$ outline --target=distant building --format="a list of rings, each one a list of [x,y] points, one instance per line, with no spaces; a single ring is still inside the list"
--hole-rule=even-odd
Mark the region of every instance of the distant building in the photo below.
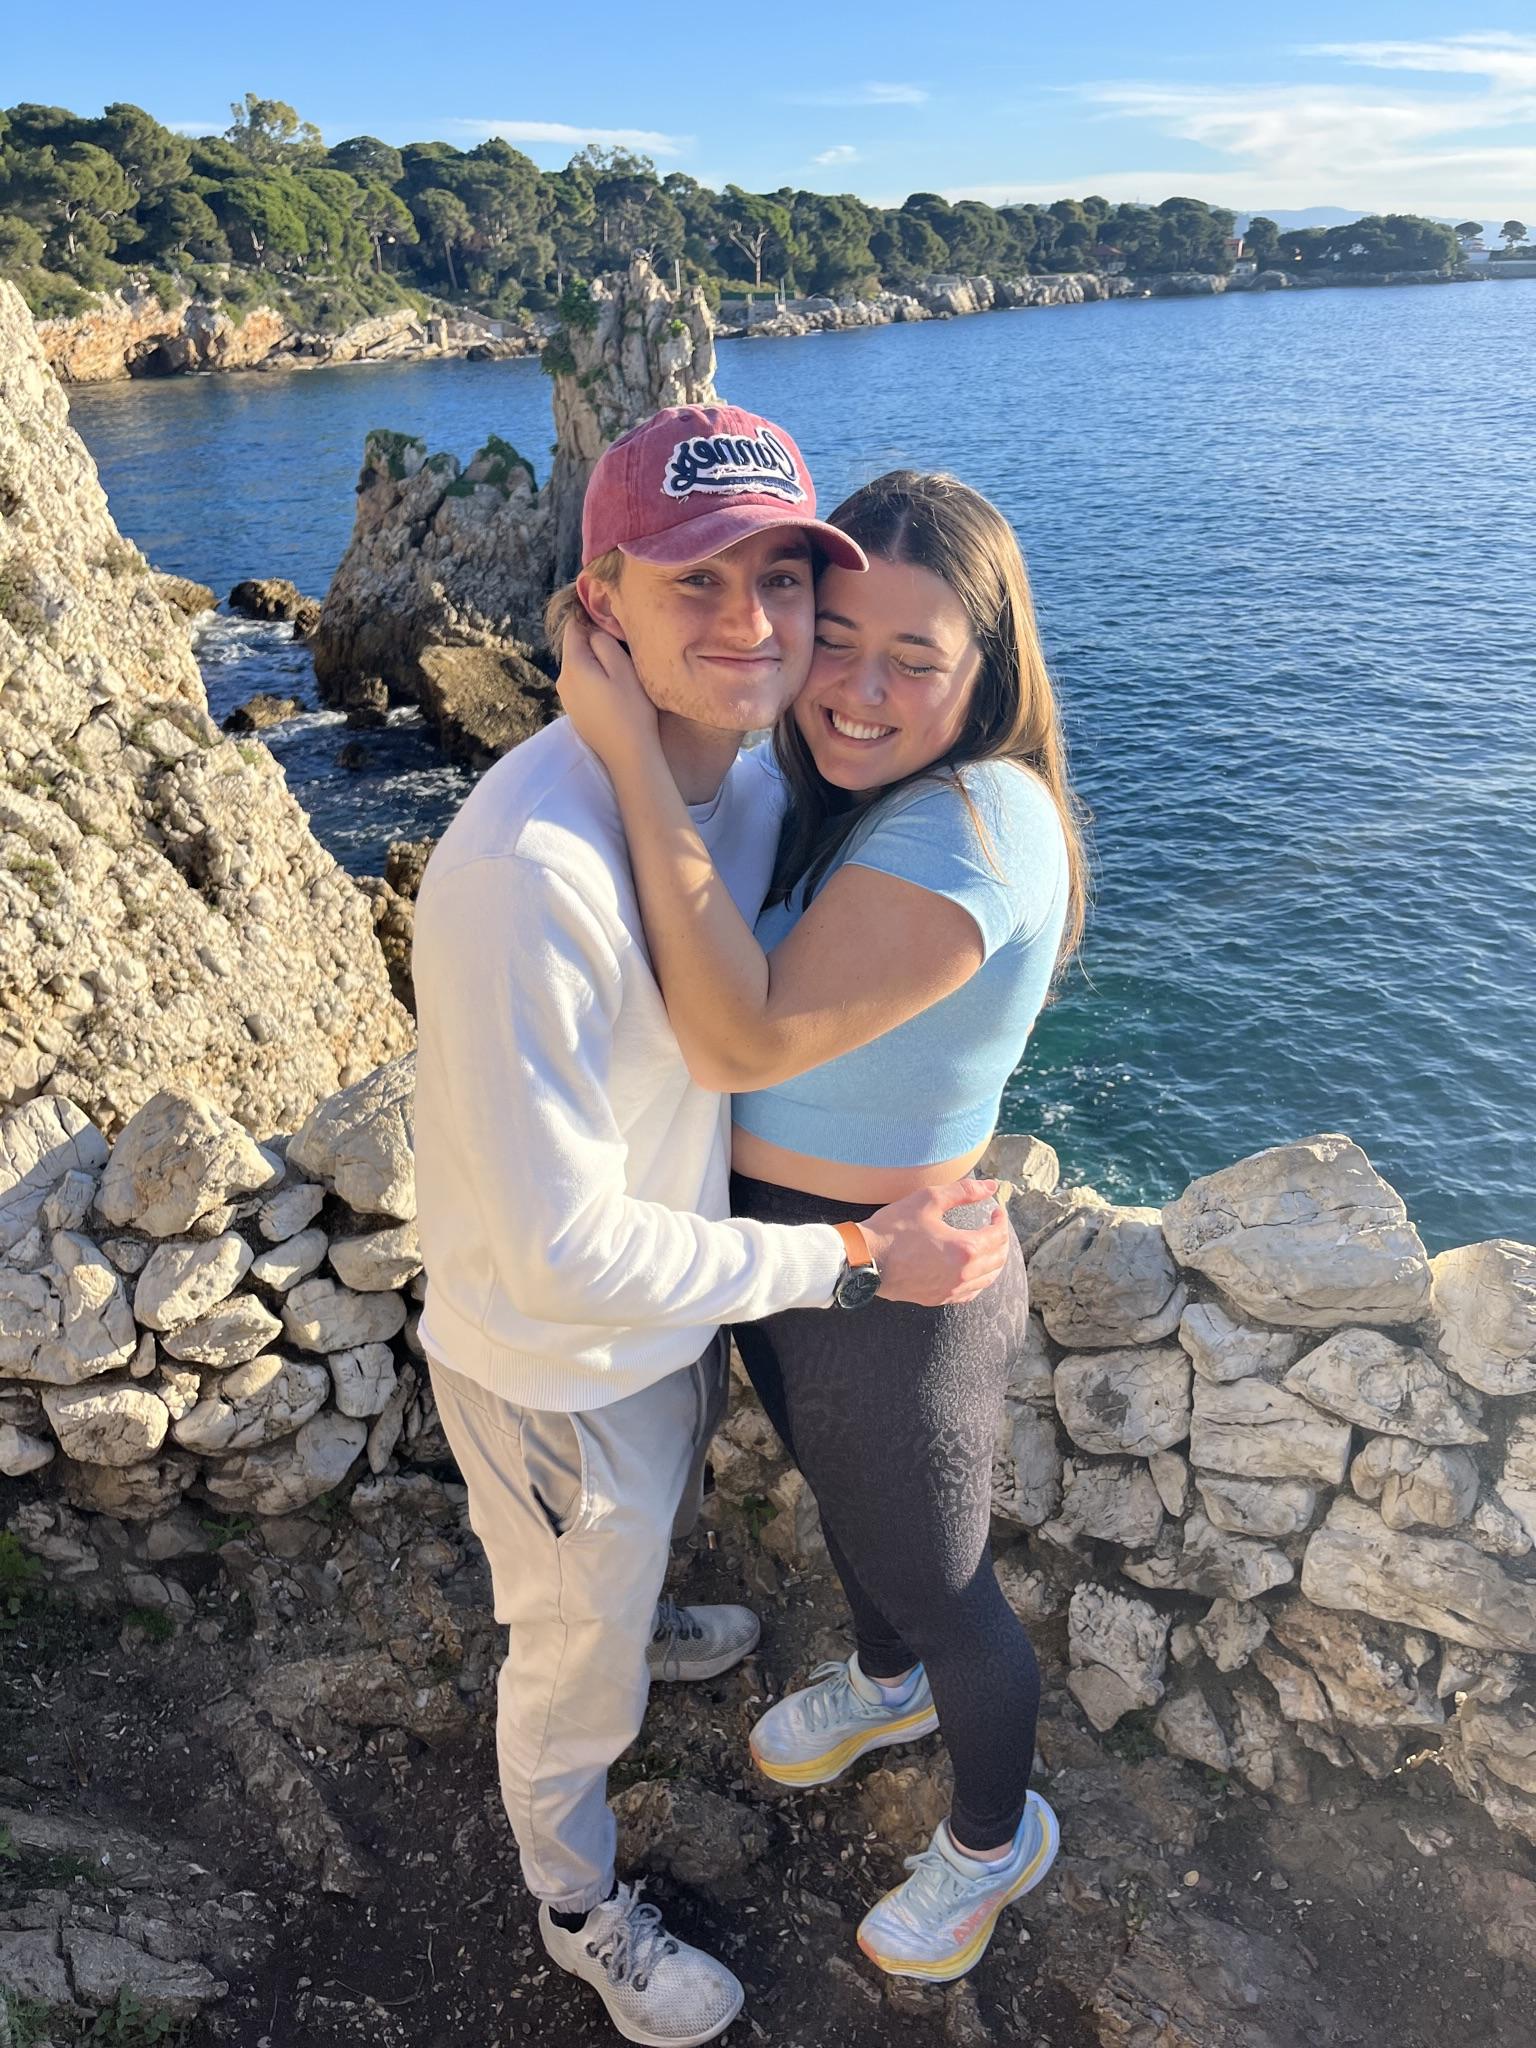
[[[1246,256],[1238,256],[1233,261],[1230,274],[1232,281],[1252,280],[1258,273],[1258,264],[1256,259]]]
[[[1462,260],[1469,265],[1487,264],[1491,258],[1491,253],[1480,236],[1463,240],[1460,245]]]
[[[1122,275],[1126,269],[1126,260],[1124,252],[1120,248],[1107,245],[1097,245],[1092,252],[1098,268],[1107,275]]]

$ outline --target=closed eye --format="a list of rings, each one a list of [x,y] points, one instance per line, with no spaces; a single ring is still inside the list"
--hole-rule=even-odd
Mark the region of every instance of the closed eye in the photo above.
[[[841,653],[853,652],[852,643],[834,643],[821,634],[816,634],[815,639],[815,644],[830,652]]]

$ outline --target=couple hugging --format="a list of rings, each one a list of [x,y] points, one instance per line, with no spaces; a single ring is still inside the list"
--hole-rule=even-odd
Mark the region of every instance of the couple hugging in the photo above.
[[[870,1908],[857,1940],[881,1970],[933,1981],[957,1977],[980,1960],[1002,1908],[1044,1878],[1058,1847],[1055,1816],[1029,1787],[1038,1696],[1034,1651],[996,1584],[988,1548],[991,1455],[1009,1362],[1026,1336],[1025,1264],[992,1182],[972,1178],[1031,1027],[1082,921],[1083,861],[1057,715],[1017,542],[999,511],[952,477],[896,471],[859,490],[823,523],[806,466],[788,433],[752,414],[716,406],[662,412],[603,453],[585,494],[582,573],[550,606],[565,717],[511,751],[478,784],[432,856],[418,904],[413,972],[418,998],[417,1175],[428,1292],[421,1337],[510,1645],[497,1685],[500,1784],[550,1958],[594,1986],[623,2037],[665,2048],[711,2041],[740,2011],[744,1990],[725,1965],[677,1937],[616,1873],[606,1772],[640,1730],[650,1679],[718,1676],[756,1646],[757,1617],[740,1606],[677,1606],[662,1595],[671,1539],[691,1527],[728,1384],[728,1330],[767,1413],[814,1491],[857,1649],[772,1706],[750,1737],[755,1767],[790,1787],[828,1783],[866,1752],[942,1730],[955,1767],[954,1809],[904,1883]]]

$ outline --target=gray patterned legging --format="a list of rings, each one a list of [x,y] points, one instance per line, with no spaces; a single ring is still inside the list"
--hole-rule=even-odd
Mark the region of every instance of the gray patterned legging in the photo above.
[[[998,1587],[989,1549],[991,1463],[1009,1360],[1025,1343],[1028,1296],[1024,1262],[1016,1242],[1002,1277],[972,1302],[940,1310],[876,1300],[862,1310],[792,1310],[739,1326],[733,1332],[755,1390],[787,1449],[815,1492],[830,1553],[852,1610],[860,1666],[871,1677],[891,1679],[923,1662],[955,1773],[952,1830],[964,1847],[986,1850],[1010,1840],[1022,1816],[1033,1757],[1040,1675],[1028,1636]],[[732,1214],[779,1223],[858,1221],[872,1205],[840,1203],[734,1174]]]

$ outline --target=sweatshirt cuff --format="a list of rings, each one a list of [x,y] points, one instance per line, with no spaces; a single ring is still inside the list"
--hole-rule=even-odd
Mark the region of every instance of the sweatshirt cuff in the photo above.
[[[785,1305],[791,1308],[827,1308],[832,1306],[834,1289],[841,1274],[846,1255],[842,1238],[831,1224],[783,1226],[803,1256],[797,1261],[802,1281],[800,1295]]]

